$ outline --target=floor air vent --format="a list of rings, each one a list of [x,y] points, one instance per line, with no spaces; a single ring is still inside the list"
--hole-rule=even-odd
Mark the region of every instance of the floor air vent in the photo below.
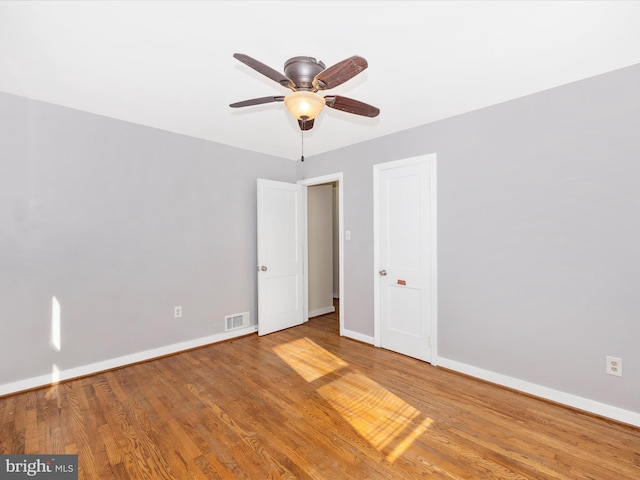
[[[243,328],[249,326],[250,318],[250,314],[251,313],[247,312],[240,313],[231,315],[225,317],[226,331],[228,331]]]

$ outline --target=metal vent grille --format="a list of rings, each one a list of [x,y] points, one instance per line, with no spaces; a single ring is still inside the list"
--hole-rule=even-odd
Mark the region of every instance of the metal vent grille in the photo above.
[[[226,316],[225,319],[226,331],[234,330],[250,326],[249,325],[250,317],[250,312],[245,312]]]

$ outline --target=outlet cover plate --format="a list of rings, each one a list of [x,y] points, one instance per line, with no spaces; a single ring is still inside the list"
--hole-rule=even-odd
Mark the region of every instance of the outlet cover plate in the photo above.
[[[617,357],[607,356],[606,359],[606,373],[610,375],[618,376],[622,377],[622,359]]]

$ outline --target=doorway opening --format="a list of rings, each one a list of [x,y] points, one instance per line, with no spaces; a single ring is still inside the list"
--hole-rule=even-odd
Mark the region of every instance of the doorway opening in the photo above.
[[[345,303],[344,286],[343,203],[343,189],[342,172],[303,180],[297,182],[306,187],[307,219],[307,236],[305,262],[305,319],[330,313],[337,309],[341,336],[344,330],[344,307]]]

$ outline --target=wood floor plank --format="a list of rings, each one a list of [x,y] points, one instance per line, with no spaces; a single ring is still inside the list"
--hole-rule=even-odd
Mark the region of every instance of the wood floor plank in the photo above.
[[[315,318],[304,325],[262,337],[253,335],[29,392],[0,398],[0,453],[74,453],[79,455],[79,478],[103,480],[177,479],[247,479],[384,480],[429,478],[453,480],[485,479],[542,480],[637,480],[640,476],[640,429],[579,412],[339,336],[339,321],[336,313]]]
[[[319,407],[315,404],[313,399],[296,396],[297,402],[290,402],[282,389],[276,395],[257,384],[243,379],[245,389],[242,403],[234,402],[235,406],[241,406],[241,410],[235,409],[237,418],[262,435],[268,443],[277,442],[282,451],[296,464],[303,466],[307,474],[316,479],[317,472],[322,472],[324,463],[329,462],[342,465],[342,474],[344,479],[355,478],[362,478],[362,469],[354,466],[352,460],[355,452],[361,452],[372,449],[357,436],[346,437],[334,435],[328,437],[325,432],[338,429],[334,427],[339,423],[325,415],[326,405]],[[306,406],[305,411],[295,414],[276,416],[264,411],[261,405],[268,404],[273,405],[279,412],[294,412],[301,400]],[[383,457],[373,451],[374,462],[382,461]],[[306,423],[304,418],[313,415],[313,424]],[[321,455],[310,455],[309,450],[322,452]],[[283,432],[287,433],[281,439],[280,436]],[[382,473],[380,478],[385,478]]]
[[[78,464],[79,474],[83,474],[83,478],[96,478],[88,475],[96,473],[96,471],[93,454],[91,450],[89,437],[84,426],[85,416],[81,405],[86,402],[82,390],[82,381],[71,381],[64,384],[66,402],[64,407],[61,411],[62,422],[65,438],[65,453],[78,454]],[[11,452],[12,453],[49,453],[47,452],[27,451]]]

